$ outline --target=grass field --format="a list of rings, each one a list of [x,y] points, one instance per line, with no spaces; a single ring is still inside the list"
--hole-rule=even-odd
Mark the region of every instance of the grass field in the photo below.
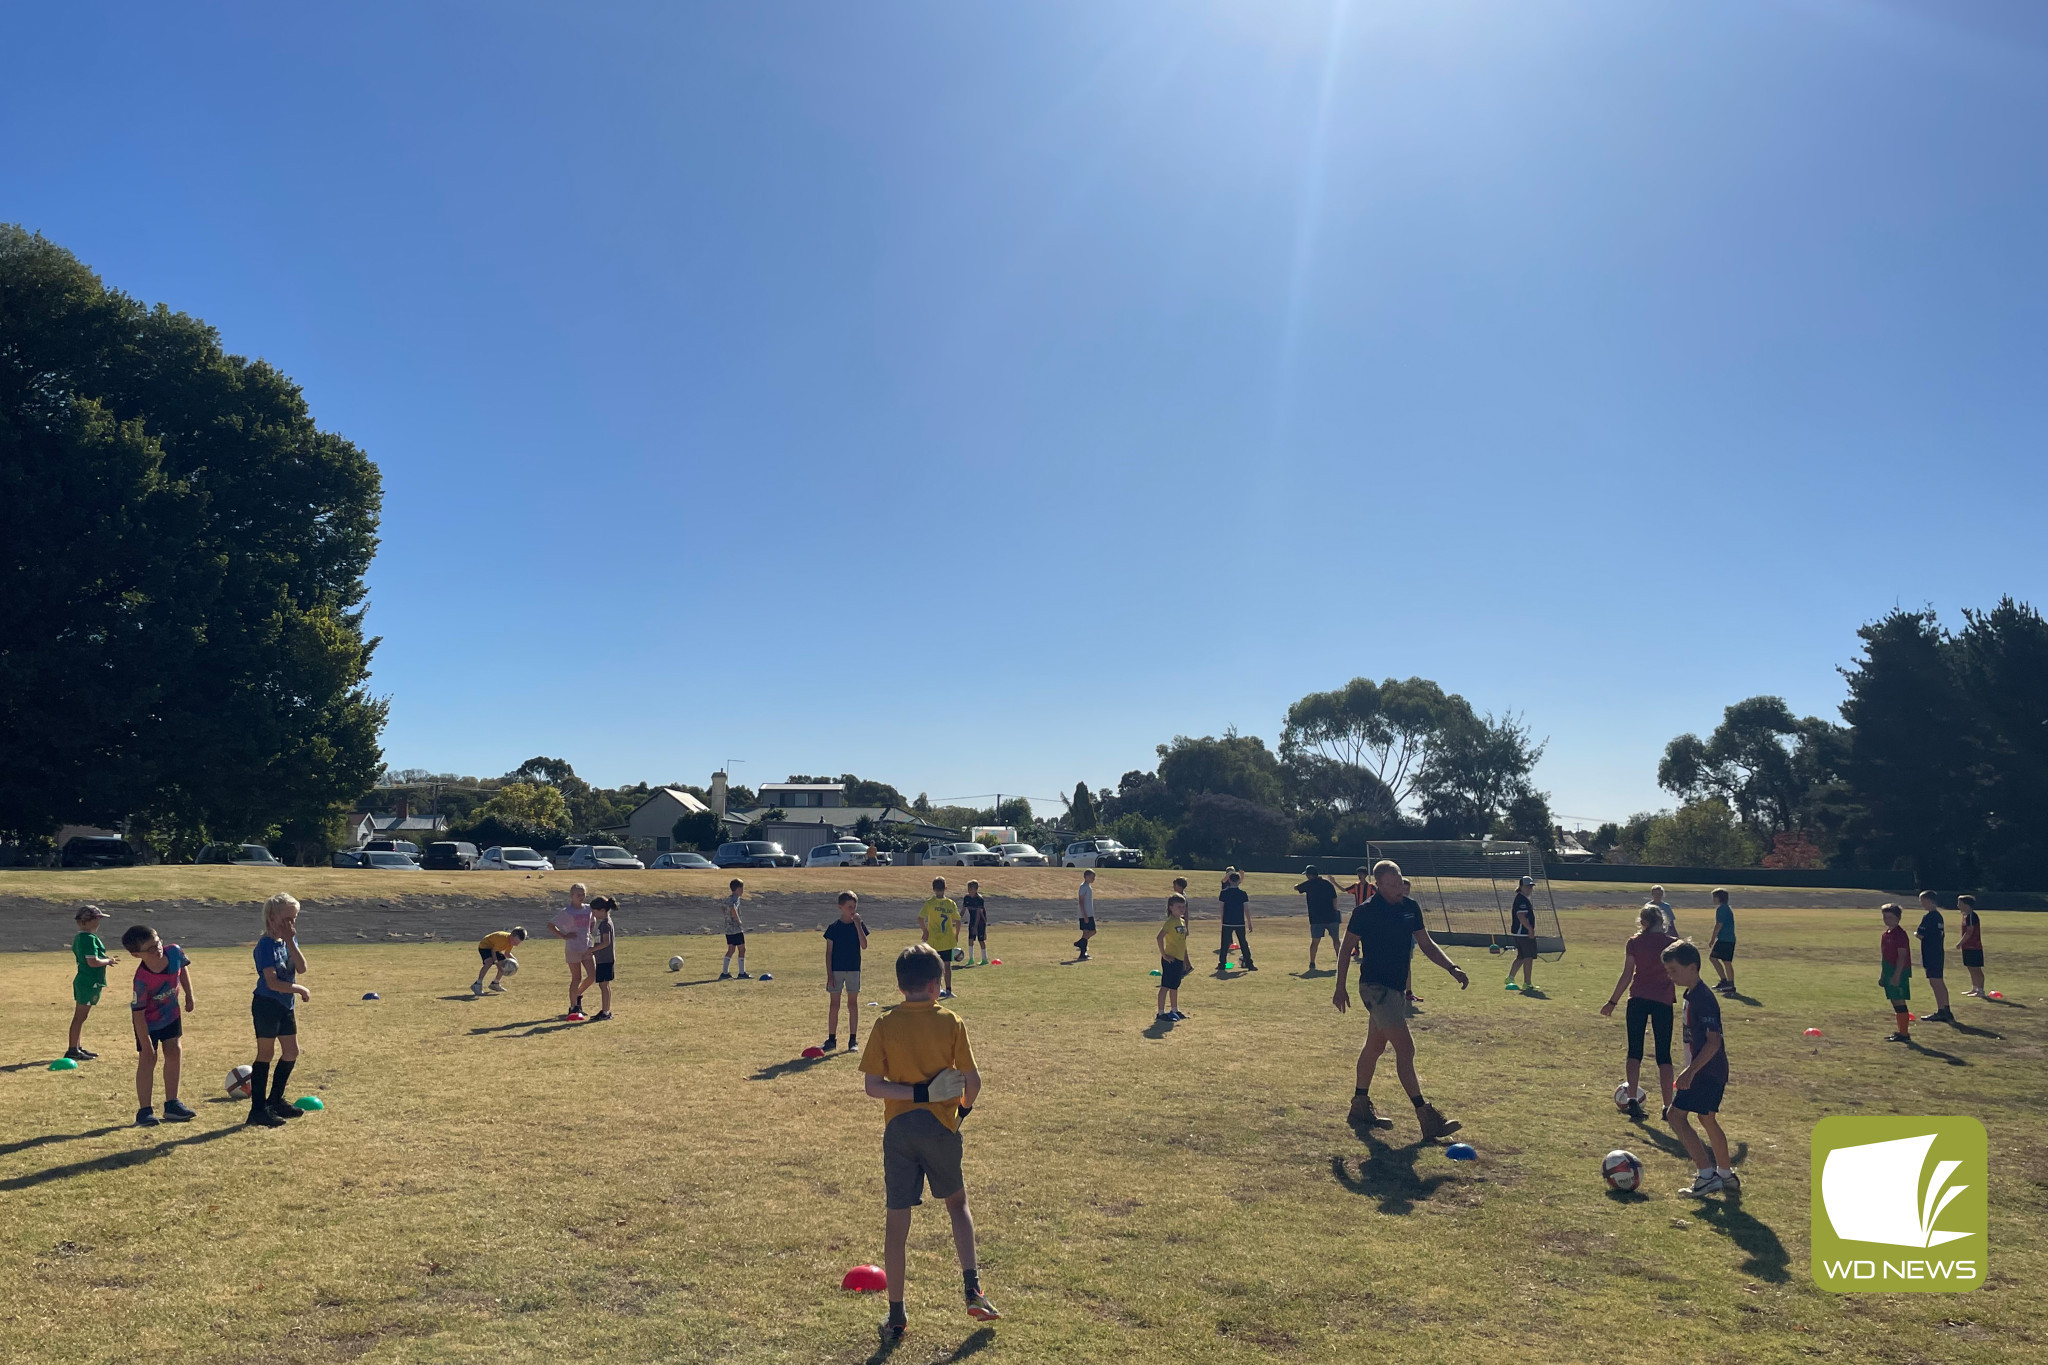
[[[1467,994],[1419,961],[1418,1061],[1427,1093],[1464,1125],[1482,1160],[1462,1166],[1416,1140],[1412,1119],[1364,1141],[1343,1123],[1362,1018],[1330,1010],[1328,978],[1302,979],[1301,921],[1259,924],[1259,974],[1192,979],[1181,998],[1191,1019],[1160,1037],[1152,1025],[1150,931],[1110,925],[1095,963],[1069,967],[1069,930],[997,928],[1003,966],[960,973],[960,1000],[988,1086],[967,1133],[967,1170],[988,1290],[1006,1317],[985,1328],[964,1318],[943,1212],[921,1209],[911,1238],[911,1331],[892,1358],[1040,1361],[1645,1360],[1932,1362],[2040,1359],[2048,1348],[2048,1094],[2043,1094],[2048,916],[1986,915],[1998,1006],[1959,1001],[1967,1031],[1922,1024],[1919,1050],[1881,1044],[1874,915],[1751,909],[1743,917],[1742,1001],[1728,1006],[1734,1084],[1724,1117],[1746,1180],[1743,1199],[1699,1206],[1675,1195],[1690,1173],[1667,1129],[1639,1129],[1613,1111],[1623,1027],[1595,1015],[1618,970],[1624,915],[1568,914],[1572,952],[1538,971],[1541,999],[1503,993],[1501,959],[1458,949],[1476,981]],[[241,1107],[219,1098],[222,1072],[249,1059],[247,950],[195,953],[199,1010],[188,1022],[186,1095],[202,1116],[184,1128],[136,1129],[121,982],[87,1030],[103,1058],[74,1073],[48,1073],[68,1016],[69,957],[22,953],[0,963],[0,1359],[29,1361],[871,1361],[882,1303],[837,1290],[844,1269],[881,1258],[880,1106],[862,1096],[852,1057],[796,1060],[824,1031],[817,938],[756,935],[750,964],[773,983],[718,983],[702,938],[622,940],[616,1021],[562,1026],[556,955],[535,945],[512,996],[466,999],[475,956],[466,946],[312,947],[298,1092],[320,1093],[330,1107],[277,1133],[240,1129]],[[1820,1116],[1851,1113],[1974,1114],[1992,1134],[1991,1281],[1973,1295],[1825,1296],[1807,1280],[1808,1134]],[[1647,1162],[1647,1197],[1609,1196],[1597,1161],[1621,1145]],[[902,933],[876,936],[865,996],[893,1002],[886,963]],[[1405,1110],[1389,1075],[1375,1089],[1384,1109]]]

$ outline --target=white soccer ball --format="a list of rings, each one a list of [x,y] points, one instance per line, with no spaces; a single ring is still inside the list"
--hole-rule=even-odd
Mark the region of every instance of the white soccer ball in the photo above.
[[[1615,1089],[1613,1096],[1614,1104],[1618,1110],[1627,1110],[1632,1100],[1637,1103],[1643,1102],[1647,1095],[1647,1091],[1638,1085],[1631,1097],[1629,1085],[1625,1082]]]
[[[668,967],[671,972],[678,972],[684,967],[684,959],[679,955],[670,957],[668,963]]]
[[[1643,1168],[1638,1158],[1628,1151],[1617,1149],[1607,1154],[1602,1163],[1602,1175],[1609,1187],[1618,1191],[1627,1192],[1636,1190],[1641,1183]]]
[[[517,974],[519,967],[518,961],[514,956],[506,955],[499,964],[501,976],[510,977]]]
[[[245,1064],[234,1067],[225,1076],[225,1086],[227,1094],[231,1099],[242,1100],[250,1098],[253,1069],[250,1065]]]

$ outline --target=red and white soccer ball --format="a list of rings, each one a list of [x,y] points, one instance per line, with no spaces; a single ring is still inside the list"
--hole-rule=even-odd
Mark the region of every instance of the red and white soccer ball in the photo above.
[[[253,1069],[250,1065],[244,1064],[235,1067],[228,1072],[225,1078],[226,1092],[231,1099],[244,1100],[250,1098]]]
[[[1642,1180],[1643,1168],[1638,1158],[1628,1151],[1616,1149],[1607,1154],[1602,1163],[1602,1174],[1608,1186],[1612,1189],[1623,1192],[1631,1192],[1637,1189]]]
[[[1639,1103],[1647,1098],[1647,1092],[1640,1086],[1636,1087],[1632,1097],[1629,1085],[1625,1082],[1615,1089],[1613,1096],[1615,1106],[1619,1110],[1626,1110],[1632,1101]]]

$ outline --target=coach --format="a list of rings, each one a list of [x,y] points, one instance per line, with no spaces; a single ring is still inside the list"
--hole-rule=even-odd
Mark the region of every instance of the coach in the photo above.
[[[1461,1123],[1447,1119],[1423,1097],[1413,1062],[1414,1043],[1407,1025],[1407,987],[1412,951],[1419,946],[1424,956],[1456,978],[1462,990],[1470,985],[1468,976],[1445,956],[1426,930],[1419,905],[1403,893],[1401,868],[1391,860],[1381,860],[1372,867],[1375,892],[1355,909],[1340,951],[1333,1004],[1340,1013],[1349,1010],[1347,982],[1354,952],[1360,961],[1360,998],[1369,1013],[1368,1035],[1357,1061],[1356,1084],[1348,1121],[1373,1128],[1393,1128],[1394,1120],[1377,1115],[1368,1093],[1379,1056],[1392,1043],[1398,1077],[1414,1108],[1425,1140],[1458,1132]]]

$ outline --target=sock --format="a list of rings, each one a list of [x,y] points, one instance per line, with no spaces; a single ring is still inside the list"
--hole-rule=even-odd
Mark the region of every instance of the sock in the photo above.
[[[1426,1102],[1424,1097],[1420,1094],[1410,1096],[1412,1104],[1418,1109],[1424,1106]]]
[[[270,1088],[269,1099],[273,1102],[282,1102],[287,1081],[295,1066],[295,1059],[282,1059],[276,1064]],[[257,1093],[252,1087],[252,1097]]]
[[[1895,1014],[1897,1031],[1903,1034],[1909,1032],[1910,1022],[1906,1013],[1902,1011]]]
[[[743,953],[738,956],[738,969],[740,973],[745,973],[746,967],[744,954]]]
[[[892,1325],[904,1325],[906,1319],[903,1301],[899,1300],[892,1300],[889,1305],[888,1320]]]
[[[261,1108],[265,1101],[270,1063],[259,1060],[253,1063],[250,1092],[252,1109]]]
[[[970,1299],[980,1293],[980,1285],[978,1273],[978,1268],[966,1268],[963,1273],[965,1292],[966,1296]]]
[[[1716,1166],[1714,1169],[1716,1174],[1724,1179],[1732,1177],[1733,1173],[1731,1168],[1723,1166]]]
[[[1354,1088],[1354,1096],[1358,1098],[1365,1098],[1369,1097],[1367,1088]]]

